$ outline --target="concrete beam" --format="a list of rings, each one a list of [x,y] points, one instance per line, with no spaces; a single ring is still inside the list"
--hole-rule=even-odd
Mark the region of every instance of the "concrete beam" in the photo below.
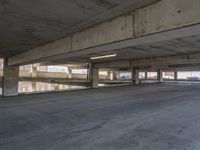
[[[135,36],[143,36],[148,34],[152,34],[169,30],[183,27],[184,26],[194,25],[195,24],[200,23],[200,1],[198,0],[189,0],[191,1],[185,0],[163,0],[153,5],[140,9],[135,12]]]
[[[75,56],[97,52],[106,51],[145,44],[172,39],[194,35],[200,34],[200,8],[199,10],[200,0],[172,0],[162,0],[162,1],[130,13],[113,19],[102,23],[95,26],[87,29],[83,31],[75,33],[68,37],[40,47],[31,50],[9,58],[9,65],[23,64],[36,62],[43,61],[49,59],[63,58]]]
[[[133,37],[133,15],[124,15],[126,16],[121,16],[92,27],[80,32],[75,33],[72,35],[63,39],[55,41],[55,42],[41,46],[37,48],[31,50],[20,54],[10,58],[9,61],[9,65],[20,64],[20,65],[28,63],[35,63],[39,61],[49,60],[49,56],[50,57],[66,54],[96,46],[114,42],[127,39]]]
[[[103,63],[99,63],[95,64],[95,68],[123,68],[138,67],[141,69],[145,70],[146,69],[157,69],[161,68],[168,69],[174,69],[184,66],[182,65],[189,67],[195,67],[200,65],[200,53],[195,53],[191,54],[186,54],[170,56],[161,57],[157,57],[138,59],[131,60],[117,61],[107,62]]]
[[[194,64],[198,65],[200,62],[200,53],[195,53],[193,54],[186,54],[170,56],[160,57],[147,58],[141,59],[132,60],[131,62],[131,66],[143,67],[143,68],[147,67],[154,68],[163,68],[161,67],[170,68],[177,68],[182,65],[186,65],[187,63],[188,67],[190,65],[193,67]]]
[[[62,39],[61,39],[45,45],[38,47],[20,54],[13,57],[9,58],[8,63],[9,65],[13,65],[17,64],[21,65],[29,63],[35,63],[40,62],[49,58],[50,57],[58,55],[61,55],[71,51],[71,37],[67,37]]]

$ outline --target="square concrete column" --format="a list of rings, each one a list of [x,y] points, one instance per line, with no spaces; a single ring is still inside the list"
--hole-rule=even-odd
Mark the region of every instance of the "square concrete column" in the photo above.
[[[111,75],[112,71],[110,70],[107,71],[107,75],[106,79],[111,80]]]
[[[32,78],[37,78],[37,66],[33,64],[32,63],[31,74]],[[32,81],[31,84],[32,93],[33,92],[37,91],[36,90],[36,83],[37,85],[36,81]]]
[[[148,77],[148,73],[149,72],[145,71],[145,79],[149,78]]]
[[[88,78],[92,88],[98,87],[99,81],[99,69],[98,68],[94,68],[94,64],[90,64],[89,67],[89,74]]]
[[[37,83],[34,81],[31,82],[31,86],[32,92],[38,91],[37,90]]]
[[[4,69],[3,78],[2,93],[3,96],[13,96],[18,95],[18,88],[19,72],[19,66],[8,66],[7,61],[7,59],[4,59]]]
[[[32,70],[31,68],[32,78],[36,78],[37,76],[37,66],[36,66],[32,64]]]
[[[159,69],[157,72],[157,77],[159,82],[163,82],[163,70]]]
[[[68,74],[68,78],[71,79],[72,77],[72,68],[68,68],[68,72],[69,70]]]
[[[176,71],[174,71],[174,80],[178,80],[178,72]]]
[[[132,68],[132,83],[137,85],[138,84],[140,83],[139,78],[139,69],[137,68]]]
[[[118,71],[117,70],[113,70],[112,74],[113,72],[113,80],[116,80],[118,75]]]

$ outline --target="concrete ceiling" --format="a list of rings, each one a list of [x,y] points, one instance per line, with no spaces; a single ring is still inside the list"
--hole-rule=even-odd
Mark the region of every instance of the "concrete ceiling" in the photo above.
[[[116,60],[136,59],[143,58],[155,57],[164,56],[170,56],[184,54],[195,53],[200,52],[200,35],[197,35],[193,36],[189,36],[187,37],[174,39],[165,41],[152,43],[147,45],[143,45],[135,47],[129,47],[122,49],[115,50],[107,52],[95,53],[90,53],[83,55],[79,55],[79,56],[59,59],[48,62],[45,64],[58,64],[71,63],[75,63],[80,62],[78,63],[87,62],[91,62],[90,57],[95,56],[100,56],[102,55],[116,53],[117,57],[110,58],[97,60],[92,62],[102,62]]]
[[[111,18],[145,6],[159,0],[19,0],[1,0],[0,3],[0,57],[9,57],[47,43],[63,37],[68,35],[74,32],[96,24]]]

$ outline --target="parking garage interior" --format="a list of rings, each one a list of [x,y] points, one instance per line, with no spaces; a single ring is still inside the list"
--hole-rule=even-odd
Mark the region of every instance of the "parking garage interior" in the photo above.
[[[15,1],[11,0],[2,0],[0,4],[0,114],[0,150],[126,150],[199,150],[200,144],[200,132],[199,110],[200,96],[199,91],[200,83],[200,0],[184,0],[95,0],[44,0],[40,1],[28,0]]]

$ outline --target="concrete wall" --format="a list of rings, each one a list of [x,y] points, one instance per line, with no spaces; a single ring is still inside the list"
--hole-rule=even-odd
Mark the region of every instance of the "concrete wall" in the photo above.
[[[76,79],[87,79],[87,75],[85,74],[72,74],[72,80],[73,78]]]
[[[52,72],[47,72],[37,71],[36,76],[33,77],[39,78],[55,78],[59,79],[57,78],[65,79],[67,78],[67,74],[66,73]],[[32,76],[32,72],[22,71],[20,71],[19,74],[20,77],[27,77],[25,78],[29,77],[30,78],[34,76]],[[79,79],[87,79],[87,75],[85,74],[72,74],[72,77],[70,78]]]
[[[31,78],[32,77],[32,73],[31,72],[23,71],[20,70],[19,73],[19,77],[30,77]]]
[[[67,78],[67,74],[65,73],[61,73],[47,72],[37,72],[37,77],[44,78]]]
[[[31,77],[46,78],[67,78],[67,74],[65,73],[50,72],[45,72],[37,71],[34,77],[32,74],[32,72],[22,71],[20,71],[19,76],[22,77],[30,77],[31,79]]]

